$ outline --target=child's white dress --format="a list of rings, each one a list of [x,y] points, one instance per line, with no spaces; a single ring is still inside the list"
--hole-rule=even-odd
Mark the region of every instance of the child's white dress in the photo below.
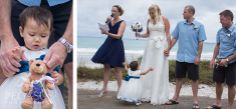
[[[140,102],[141,95],[142,91],[142,86],[140,85],[142,85],[139,78],[140,78],[141,70],[131,71],[129,68],[128,72],[128,76],[132,76],[131,77],[128,81],[123,81],[122,85],[118,93],[117,98],[118,99],[122,100],[123,101],[131,102],[136,103]]]
[[[26,79],[27,81],[29,74],[30,76],[29,72],[25,72],[21,73],[12,77],[7,78],[1,85],[0,88],[0,109],[22,109],[21,106],[22,101],[25,99],[26,93],[22,92],[22,86],[25,81]],[[65,109],[65,106],[63,98],[60,91],[58,87],[56,85],[55,89],[51,90],[49,90],[49,95],[51,100],[53,104],[53,109]],[[48,49],[44,49],[39,51],[31,51],[24,47],[21,47],[24,49],[26,57],[29,60],[38,58],[42,55],[47,53]],[[32,109],[41,109],[41,102],[34,102],[34,108]]]

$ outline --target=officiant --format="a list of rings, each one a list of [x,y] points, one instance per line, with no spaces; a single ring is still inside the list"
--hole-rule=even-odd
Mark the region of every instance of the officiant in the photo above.
[[[107,22],[109,29],[108,31],[102,28],[100,28],[102,34],[107,35],[107,37],[105,41],[97,51],[93,57],[92,60],[94,63],[98,63],[103,64],[104,68],[103,88],[102,89],[99,95],[101,97],[108,92],[107,86],[110,76],[111,71],[110,73],[111,68],[114,68],[115,70],[117,81],[118,87],[118,91],[121,85],[122,79],[122,74],[123,64],[125,61],[124,45],[122,39],[126,26],[125,22],[119,17],[123,15],[124,11],[121,6],[117,5],[113,5],[115,6],[112,6],[111,15],[109,19]]]

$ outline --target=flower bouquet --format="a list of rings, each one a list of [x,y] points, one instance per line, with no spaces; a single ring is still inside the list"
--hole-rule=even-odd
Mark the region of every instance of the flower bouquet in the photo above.
[[[137,34],[139,33],[137,32],[142,32],[143,30],[143,28],[140,22],[137,22],[131,25],[131,30]],[[137,40],[137,35],[136,38]]]
[[[132,31],[137,32],[142,32],[143,30],[143,28],[140,22],[137,22],[131,25],[131,27]]]

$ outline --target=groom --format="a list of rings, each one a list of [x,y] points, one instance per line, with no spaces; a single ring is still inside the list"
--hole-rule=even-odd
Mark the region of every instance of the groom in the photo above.
[[[164,53],[168,56],[169,52],[178,40],[179,41],[176,62],[176,88],[175,93],[172,99],[167,102],[166,105],[178,104],[178,100],[180,92],[183,82],[183,78],[185,78],[187,73],[189,79],[192,80],[193,101],[193,109],[199,109],[198,100],[197,93],[198,95],[198,90],[199,70],[199,66],[203,45],[203,41],[206,40],[206,36],[203,24],[194,19],[195,9],[192,5],[186,5],[183,12],[184,21],[180,21],[177,25],[175,29],[172,34],[173,37],[171,42],[171,46],[169,50],[165,50]]]

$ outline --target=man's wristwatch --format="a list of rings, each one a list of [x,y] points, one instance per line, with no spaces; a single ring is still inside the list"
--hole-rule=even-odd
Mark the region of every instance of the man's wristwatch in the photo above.
[[[67,53],[68,53],[72,52],[73,48],[73,45],[68,42],[70,41],[68,41],[63,37],[62,37],[57,41],[61,43],[65,46]]]

